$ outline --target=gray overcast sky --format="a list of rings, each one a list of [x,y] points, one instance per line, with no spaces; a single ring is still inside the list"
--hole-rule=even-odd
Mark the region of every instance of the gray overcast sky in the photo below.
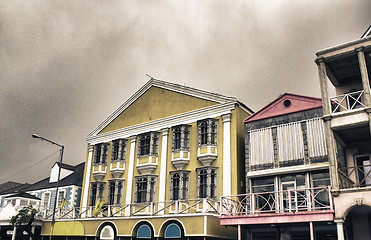
[[[255,111],[272,101],[281,93],[288,92],[320,97],[316,65],[313,61],[317,50],[359,38],[371,23],[371,0],[314,0],[310,1],[284,0],[210,0],[148,1],[144,0],[120,1],[34,1],[0,0],[0,168],[0,183],[11,180],[32,183],[49,175],[51,165],[58,160],[58,154],[16,176],[12,176],[46,157],[59,149],[49,144],[30,137],[35,133],[65,145],[64,163],[77,164],[86,160],[86,145],[85,136],[144,84],[148,79],[144,73],[148,73],[156,78],[226,95],[235,96]]]

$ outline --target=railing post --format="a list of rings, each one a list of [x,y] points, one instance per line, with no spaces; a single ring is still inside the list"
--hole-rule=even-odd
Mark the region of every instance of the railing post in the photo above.
[[[291,194],[290,190],[287,191],[288,195],[288,197],[287,195],[289,202],[289,212],[292,212],[292,205],[291,198]]]
[[[312,202],[314,202],[314,195],[311,194],[311,189],[307,189],[306,191],[307,199],[308,207],[307,205],[308,211],[311,211],[312,209]]]
[[[255,195],[256,194],[252,193],[251,198],[251,210],[252,214],[255,214]]]
[[[333,208],[333,201],[331,191],[331,187],[330,186],[327,187],[328,189],[329,198],[330,210],[334,209]]]

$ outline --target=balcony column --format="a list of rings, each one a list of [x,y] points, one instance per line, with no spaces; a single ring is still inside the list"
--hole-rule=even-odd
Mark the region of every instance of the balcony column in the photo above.
[[[162,130],[162,136],[161,155],[160,170],[159,189],[159,202],[158,207],[159,209],[163,209],[165,205],[165,200],[166,186],[167,166],[167,154],[168,138],[169,130],[170,129],[166,128]],[[164,210],[163,210],[158,213],[159,214],[164,214]]]
[[[344,220],[342,219],[337,219],[333,220],[335,221],[337,228],[337,234],[338,240],[342,240],[346,239],[344,237],[344,231],[343,226]]]
[[[326,68],[324,58],[320,58],[315,61],[318,67],[319,78],[320,84],[321,95],[322,99],[323,111],[324,116],[327,116],[331,114],[331,109],[330,100],[328,94],[328,89],[326,73]]]
[[[363,47],[360,47],[355,49],[356,53],[357,52],[360,70],[361,73],[362,83],[364,91],[365,103],[366,107],[371,107],[371,99],[370,86],[367,69],[365,57],[363,50]]]
[[[89,190],[90,184],[91,171],[92,169],[93,155],[94,145],[89,145],[88,150],[88,158],[86,170],[85,175],[84,186],[83,190],[83,194],[82,207],[81,212],[85,212],[81,215],[82,219],[86,217],[86,212],[88,201]]]
[[[134,174],[135,153],[136,147],[136,136],[131,136],[130,139],[130,154],[129,158],[128,175],[127,185],[126,198],[126,205],[130,205],[132,201],[133,180]],[[130,212],[131,208],[130,207],[126,207],[125,210],[125,214],[126,216],[130,216]]]
[[[227,115],[222,115],[223,125],[223,195],[226,196],[230,196],[231,194],[231,114],[225,114]]]

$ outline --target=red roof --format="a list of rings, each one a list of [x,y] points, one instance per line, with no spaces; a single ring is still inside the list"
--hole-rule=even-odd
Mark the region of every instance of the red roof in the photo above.
[[[288,93],[284,93],[276,99],[252,115],[243,121],[246,123],[274,117],[293,113],[322,107],[322,100],[319,98],[312,97],[294,94]]]

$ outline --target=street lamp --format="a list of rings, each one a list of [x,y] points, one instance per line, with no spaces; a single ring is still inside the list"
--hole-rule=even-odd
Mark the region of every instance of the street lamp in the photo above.
[[[53,230],[53,226],[55,221],[55,215],[57,200],[58,194],[59,184],[61,169],[62,160],[63,158],[64,146],[47,139],[36,134],[32,134],[33,139],[34,138],[37,138],[48,142],[61,148],[60,151],[60,157],[58,174],[57,181],[56,190],[56,194],[54,199],[54,203],[52,217],[51,227]],[[50,233],[50,238],[48,239],[52,239],[52,230]]]

